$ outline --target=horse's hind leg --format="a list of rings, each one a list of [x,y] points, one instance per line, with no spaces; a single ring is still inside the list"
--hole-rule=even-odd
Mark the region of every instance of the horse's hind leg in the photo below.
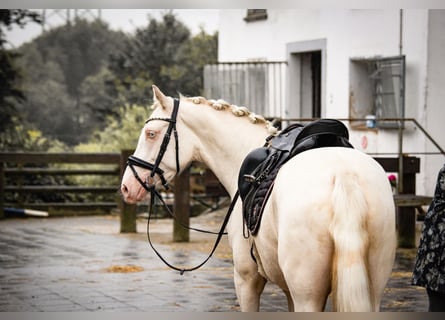
[[[287,299],[288,307],[288,311],[290,312],[294,312],[294,304],[292,298],[292,297],[289,291],[285,290],[282,291],[285,293]]]
[[[294,307],[294,311],[301,312],[311,311],[320,312],[324,310],[325,306],[331,287],[332,246],[329,241],[321,241],[327,237],[319,236],[313,229],[309,228],[304,229],[288,228],[283,232],[280,239],[279,254],[279,262],[292,298]],[[307,241],[307,239],[318,239],[320,243],[316,241]]]
[[[242,312],[254,312],[259,311],[260,299],[261,294],[263,291],[266,283],[266,279],[260,275],[254,262],[245,261],[242,262],[243,266],[235,266],[234,275],[234,279],[236,290],[237,295]]]
[[[327,282],[325,277],[320,277],[320,275],[313,272],[313,267],[311,271],[309,266],[297,269],[299,270],[295,272],[291,270],[284,271],[289,288],[291,297],[288,296],[289,311],[306,312],[322,312],[324,310],[329,292],[329,285],[326,285]],[[301,277],[300,274],[304,274],[308,277]]]

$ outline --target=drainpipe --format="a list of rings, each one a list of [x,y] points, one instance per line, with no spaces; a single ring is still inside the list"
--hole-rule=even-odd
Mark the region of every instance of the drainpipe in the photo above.
[[[401,119],[399,124],[398,137],[398,148],[399,146],[398,155],[398,163],[399,161],[398,170],[398,194],[402,194],[403,192],[403,137],[403,133],[404,121],[402,117],[405,115],[402,112],[401,106],[400,104],[399,116]],[[403,9],[400,9],[399,14],[400,15],[399,22],[400,22],[399,27],[399,55],[401,56],[403,52]],[[402,85],[403,91],[403,95],[405,90],[404,86],[404,82]]]
[[[400,22],[399,27],[399,55],[402,55],[403,51],[403,9],[400,9],[400,14],[399,12],[400,17],[399,22]]]

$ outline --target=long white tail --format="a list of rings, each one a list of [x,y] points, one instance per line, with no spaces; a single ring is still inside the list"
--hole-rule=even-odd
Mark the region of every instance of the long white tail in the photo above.
[[[357,177],[352,174],[345,173],[336,176],[333,192],[333,220],[330,227],[331,234],[334,240],[335,252],[333,268],[332,294],[334,310],[342,312],[350,311],[352,312],[357,311],[364,312],[373,311],[373,303],[371,299],[369,278],[367,265],[368,233],[366,226],[366,221],[367,203],[363,192],[358,183]]]

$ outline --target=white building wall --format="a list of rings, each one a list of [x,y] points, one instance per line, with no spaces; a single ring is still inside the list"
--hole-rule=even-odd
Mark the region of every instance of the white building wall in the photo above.
[[[399,18],[398,10],[338,10],[336,11],[327,11],[323,13],[324,29],[324,37],[328,39],[327,56],[327,63],[326,94],[327,92],[326,117],[332,117],[347,118],[349,114],[349,71],[351,58],[371,58],[377,56],[394,56],[399,54],[398,46],[399,42],[398,32]]]
[[[246,22],[242,19],[246,16],[246,9],[237,9],[235,10],[220,10],[219,25],[219,61],[223,62],[230,61],[250,61],[255,60],[284,61],[286,57],[285,43],[291,42],[296,40],[310,40],[321,37],[319,32],[320,26],[318,19],[320,14],[318,11],[304,10],[268,10],[268,19],[252,22]]]
[[[444,11],[435,13],[433,20],[429,19],[429,10],[403,10],[402,22],[399,9],[384,10],[267,10],[268,16],[267,20],[247,22],[242,19],[246,16],[246,9],[220,10],[219,47],[219,62],[263,60],[268,61],[287,60],[286,44],[321,39],[326,39],[326,72],[325,77],[322,115],[326,117],[349,118],[349,71],[351,58],[370,58],[378,56],[386,57],[399,55],[401,46],[406,59],[405,117],[413,117],[436,136],[441,135],[436,130],[442,130],[439,119],[445,119],[443,104],[438,104],[433,101],[444,101],[444,70],[445,44]],[[398,152],[397,130],[351,130],[351,141],[355,147],[369,153]],[[404,152],[426,152],[426,138],[412,125],[407,123],[404,136]],[[429,168],[431,160],[421,158],[421,173],[417,179],[417,193],[431,192],[431,184],[437,174],[437,159],[433,168]],[[428,43],[429,27],[434,29],[433,36],[443,41],[438,41],[431,39]],[[434,73],[435,80],[429,80],[430,73]]]
[[[428,27],[429,31],[428,36],[428,51],[426,89],[425,87],[426,96],[425,103],[418,109],[418,117],[423,120],[423,124],[432,137],[436,140],[441,147],[445,149],[445,60],[445,10],[432,10],[429,12]],[[425,186],[428,193],[433,194],[439,169],[444,165],[445,161],[444,157],[440,155],[438,156],[427,156],[422,165],[422,169],[430,174],[424,176],[424,180],[421,181]],[[425,139],[425,151],[432,152],[437,152],[437,148],[431,143]]]

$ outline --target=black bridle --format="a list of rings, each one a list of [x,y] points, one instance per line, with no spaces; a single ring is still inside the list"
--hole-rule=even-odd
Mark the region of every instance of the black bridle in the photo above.
[[[154,164],[148,162],[133,155],[130,156],[127,161],[127,165],[129,166],[138,182],[142,185],[143,188],[149,192],[155,188],[155,184],[150,184],[147,178],[144,182],[139,176],[135,168],[135,166],[150,170],[151,172],[149,178],[153,178],[156,174],[160,177],[162,185],[167,189],[169,189],[168,183],[164,175],[164,171],[159,166],[167,149],[168,145],[170,141],[172,132],[173,132],[175,140],[176,160],[176,174],[180,173],[179,156],[179,151],[178,136],[176,128],[176,122],[179,106],[179,99],[175,98],[173,110],[170,118],[151,118],[146,121],[145,124],[151,121],[165,121],[169,123],[168,127],[161,144],[160,149]]]
[[[156,120],[165,121],[169,123],[168,127],[161,144],[160,149],[154,164],[148,162],[135,156],[131,155],[127,160],[127,164],[132,171],[134,176],[144,189],[150,193],[150,205],[147,223],[147,236],[149,244],[156,254],[166,265],[175,270],[179,271],[181,275],[187,271],[192,271],[197,269],[204,265],[212,256],[216,249],[223,235],[226,234],[224,231],[226,227],[237,200],[238,196],[238,191],[236,194],[231,204],[224,220],[218,233],[188,227],[178,222],[183,227],[193,230],[206,233],[217,234],[217,238],[211,251],[207,258],[201,263],[191,268],[180,268],[172,265],[163,258],[153,245],[150,238],[149,226],[152,210],[154,206],[155,199],[157,197],[172,217],[176,218],[165,203],[162,197],[156,189],[155,184],[148,181],[149,178],[153,178],[156,174],[160,177],[162,185],[167,189],[169,189],[168,183],[164,175],[164,171],[159,166],[167,149],[173,131],[175,141],[176,163],[176,174],[179,174],[180,170],[179,159],[179,151],[178,136],[176,128],[176,122],[179,106],[179,99],[175,98],[173,110],[170,118],[150,118],[145,123]],[[140,177],[136,171],[135,166],[150,170],[151,173],[144,182]]]

